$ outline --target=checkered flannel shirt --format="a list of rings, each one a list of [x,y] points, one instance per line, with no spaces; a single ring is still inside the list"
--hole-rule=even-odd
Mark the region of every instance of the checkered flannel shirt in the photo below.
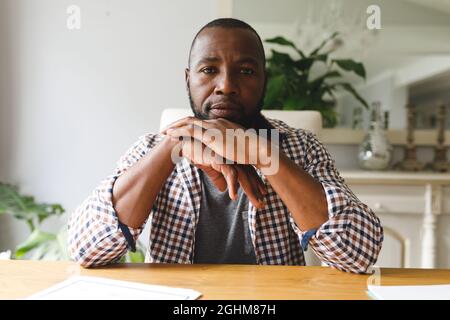
[[[296,224],[286,206],[261,172],[257,171],[268,188],[268,193],[265,199],[265,207],[257,209],[249,202],[248,223],[258,265],[305,265],[304,252],[307,244],[326,265],[345,271],[356,273],[366,273],[369,267],[376,262],[383,240],[383,229],[377,216],[351,192],[337,171],[334,162],[327,151],[311,132],[300,129],[295,129],[278,120],[268,119],[269,123],[279,131],[281,139],[281,151],[323,185],[327,199],[329,220],[316,230],[301,230]],[[133,165],[164,138],[158,134],[148,134],[141,137],[126,153],[119,161],[116,171],[104,180],[82,204],[73,212],[69,220],[69,252],[71,257],[83,266],[97,266],[116,262],[129,250],[129,245],[119,224],[112,201],[113,185],[117,178]],[[199,216],[201,200],[201,182],[198,169],[183,158],[176,166],[157,196],[147,221],[150,225],[149,245],[146,256],[149,263],[193,263],[195,232]],[[128,229],[135,242],[144,227]],[[297,198],[301,201],[302,194]]]

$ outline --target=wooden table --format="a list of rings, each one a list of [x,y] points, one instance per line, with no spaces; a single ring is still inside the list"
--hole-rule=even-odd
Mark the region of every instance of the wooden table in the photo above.
[[[267,266],[227,265],[191,265],[147,264],[119,264],[101,268],[85,269],[71,262],[13,261],[0,261],[0,299],[13,299],[25,297],[59,282],[73,275],[95,276],[146,283],[193,289],[203,293],[202,299],[371,299],[366,292],[368,282],[378,282],[382,285],[450,284],[450,270],[428,269],[390,269],[386,268],[378,269],[380,276],[371,278],[367,275],[358,275],[341,272],[327,267]]]

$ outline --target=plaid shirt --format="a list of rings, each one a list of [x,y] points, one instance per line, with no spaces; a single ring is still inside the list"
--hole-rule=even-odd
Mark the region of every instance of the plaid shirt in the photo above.
[[[347,272],[364,273],[376,262],[383,239],[383,230],[379,220],[372,211],[353,194],[340,176],[330,155],[312,133],[301,129],[295,129],[278,120],[267,119],[271,125],[279,131],[281,139],[281,151],[323,185],[327,199],[329,220],[316,230],[302,230],[297,226],[288,209],[263,175],[258,171],[268,190],[265,200],[266,206],[258,210],[249,202],[248,223],[258,265],[259,264],[306,265],[303,252],[308,244],[320,259],[328,265]],[[69,252],[72,258],[84,266],[98,266],[118,261],[128,250],[127,241],[120,227],[112,202],[113,185],[117,178],[133,165],[164,138],[158,134],[147,134],[139,139],[118,162],[118,166],[114,173],[105,179],[69,218]],[[149,246],[147,250],[147,261],[154,263],[193,263],[195,233],[201,202],[201,182],[198,169],[184,158],[175,168],[158,194],[147,222],[150,226]],[[128,228],[135,242],[144,226],[140,228]]]

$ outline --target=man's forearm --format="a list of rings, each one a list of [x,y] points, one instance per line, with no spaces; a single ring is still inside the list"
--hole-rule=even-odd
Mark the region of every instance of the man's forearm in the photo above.
[[[326,196],[322,185],[301,168],[288,158],[284,153],[280,152],[279,163],[279,170],[274,174],[270,175],[266,175],[266,178],[292,214],[297,225],[304,231],[319,227],[328,220],[328,212]]]
[[[174,169],[175,165],[171,158],[171,154],[172,150],[179,142],[166,137],[146,155],[119,177],[116,181],[113,188],[113,204],[117,215],[120,222],[130,227],[137,228],[141,227],[148,216],[155,200],[162,187]]]

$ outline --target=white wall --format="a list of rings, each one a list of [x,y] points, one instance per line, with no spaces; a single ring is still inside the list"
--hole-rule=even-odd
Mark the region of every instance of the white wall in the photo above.
[[[74,209],[106,175],[112,171],[119,156],[143,133],[157,130],[161,110],[166,107],[189,107],[184,82],[184,70],[192,37],[201,26],[215,17],[215,1],[207,0],[183,1],[109,0],[0,0],[0,180],[18,184],[23,192],[34,195],[40,201],[61,203],[68,211]],[[0,217],[0,249],[13,245],[23,238],[24,227],[15,230],[17,223]],[[81,30],[69,31],[66,26],[67,8],[71,3],[81,8]],[[9,230],[11,238],[5,234]]]

